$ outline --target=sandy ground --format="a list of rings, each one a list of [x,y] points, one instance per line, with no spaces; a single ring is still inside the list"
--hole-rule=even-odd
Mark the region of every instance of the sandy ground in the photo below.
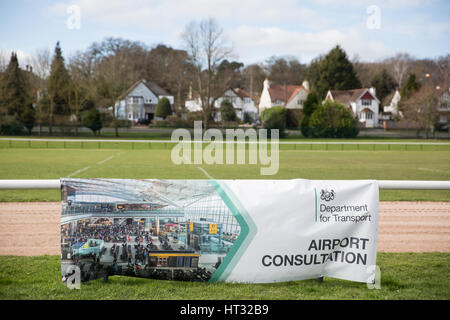
[[[378,235],[378,252],[430,252],[434,251],[445,252],[450,252],[450,202],[380,202],[380,209]],[[53,255],[60,254],[60,239],[59,234],[60,202],[29,202],[27,203],[0,203],[0,255],[23,255],[27,256],[48,254]]]

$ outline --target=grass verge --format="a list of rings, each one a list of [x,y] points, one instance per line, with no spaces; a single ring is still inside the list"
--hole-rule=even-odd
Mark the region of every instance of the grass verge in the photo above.
[[[377,264],[381,270],[381,290],[369,290],[366,284],[327,278],[321,284],[314,280],[297,281],[269,284],[242,284],[185,282],[142,279],[126,277],[111,277],[108,283],[102,283],[101,279],[82,284],[80,290],[70,290],[60,282],[60,260],[58,256],[18,257],[20,256],[0,256],[0,299],[148,299],[155,300],[164,299],[191,300],[216,299],[283,299],[287,300],[308,299],[437,299],[450,300],[450,289],[448,281],[450,277],[450,253],[378,253]]]

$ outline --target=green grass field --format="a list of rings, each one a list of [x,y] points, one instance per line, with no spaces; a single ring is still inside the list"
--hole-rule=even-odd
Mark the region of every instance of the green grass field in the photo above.
[[[340,145],[303,145],[295,147],[291,145],[280,145],[279,172],[272,176],[260,176],[260,165],[174,165],[171,160],[171,148],[174,144],[123,143],[105,142],[99,146],[96,142],[85,143],[81,149],[80,142],[66,143],[65,147],[62,142],[51,142],[48,149],[45,142],[32,142],[31,147],[25,141],[14,141],[11,149],[7,145],[8,141],[0,141],[0,179],[57,179],[61,177],[108,178],[131,178],[204,179],[208,178],[199,166],[215,179],[292,179],[296,178],[313,179],[367,179],[390,180],[450,180],[450,146],[433,146],[424,144],[422,148],[418,145],[410,146],[392,145],[389,150],[383,145],[369,145],[345,145],[344,151]],[[446,190],[381,190],[380,197],[382,201],[391,200],[450,201],[450,192]],[[58,190],[0,190],[0,201],[60,201],[60,196]]]
[[[0,299],[181,299],[271,299],[415,299],[450,299],[450,290],[448,285],[450,254],[442,253],[378,253],[377,263],[381,271],[381,289],[368,290],[366,284],[329,278],[325,278],[323,283],[319,283],[315,280],[309,280],[269,284],[243,284],[184,282],[142,279],[127,277],[111,277],[108,283],[102,283],[101,279],[81,284],[81,290],[71,290],[61,283],[60,272],[60,258],[56,256],[22,257],[8,256],[0,256]]]
[[[57,179],[61,177],[101,178],[128,178],[207,179],[206,173],[216,179],[367,179],[390,180],[450,180],[450,146],[414,145],[337,145],[280,145],[279,173],[272,176],[260,176],[260,165],[174,165],[170,158],[172,144],[96,142],[37,142],[15,141],[10,145],[8,141],[0,141],[0,179]],[[69,290],[60,281],[60,258],[56,256],[22,257],[10,256],[0,256],[0,299],[450,299],[450,290],[448,285],[450,253],[379,253],[377,263],[381,270],[381,290],[368,290],[365,284],[326,278],[321,284],[314,280],[269,284],[214,284],[153,280],[124,277],[112,277],[107,285],[98,280],[83,284],[80,290]],[[380,190],[380,200],[450,201],[450,192],[446,190],[437,191],[425,190]],[[0,201],[60,201],[60,190],[0,190]],[[392,142],[415,142],[411,140],[388,140]],[[361,142],[372,142],[375,140],[357,140]]]

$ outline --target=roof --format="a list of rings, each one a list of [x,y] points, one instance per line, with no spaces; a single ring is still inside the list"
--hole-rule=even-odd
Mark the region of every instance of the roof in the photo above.
[[[365,92],[369,90],[366,88],[359,88],[361,89],[341,90],[330,90],[333,100],[337,101],[343,104],[349,104],[355,101]]]
[[[244,90],[239,88],[232,88],[233,91],[241,98],[251,98],[250,94]]]
[[[285,85],[273,84],[268,88],[272,103],[273,102],[277,101],[275,100],[280,100],[286,103],[290,101],[291,99],[297,95],[299,91],[303,89],[307,91],[309,91],[301,85]]]
[[[123,99],[125,97],[136,88],[139,84],[143,83],[146,87],[156,95],[159,96],[168,96],[169,94],[168,92],[155,83],[154,82],[146,81],[145,79],[141,79],[133,84],[130,88],[126,90],[123,94],[119,96],[119,100]]]

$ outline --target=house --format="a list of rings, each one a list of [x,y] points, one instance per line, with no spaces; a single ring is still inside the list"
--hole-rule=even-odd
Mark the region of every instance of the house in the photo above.
[[[115,109],[114,116],[119,119],[128,120],[135,122],[148,122],[154,119],[154,115],[157,103],[162,97],[166,97],[172,106],[174,102],[174,97],[169,94],[155,83],[142,79],[133,84],[130,88],[119,97],[115,105]]]
[[[233,106],[235,110],[237,117],[243,122],[246,114],[254,121],[256,121],[258,117],[258,111],[249,93],[239,88],[229,88],[224,91],[222,95],[215,100],[214,105],[216,111],[213,119],[217,122],[221,121],[221,117],[219,109],[223,101],[229,101]],[[195,112],[202,111],[202,106],[200,96],[193,98],[191,92],[188,98],[185,103],[185,107],[191,112]]]
[[[342,104],[352,110],[364,127],[371,128],[378,126],[379,101],[376,96],[375,87],[365,88],[347,90],[329,90],[326,96],[325,100],[336,101]]]
[[[287,85],[271,84],[268,78],[266,78],[263,85],[263,90],[260,98],[259,107],[259,113],[268,108],[276,106],[283,106],[288,109],[303,109],[303,104],[306,99],[308,94],[310,90],[308,81],[303,81],[302,85]]]
[[[449,125],[450,115],[450,88],[448,88],[448,91],[444,91],[444,92],[439,98],[439,103],[438,108],[439,118],[437,126],[438,130],[446,131],[450,131]]]
[[[383,108],[383,112],[379,115],[379,120],[392,120],[400,118],[404,117],[403,116],[402,112],[398,110],[398,105],[401,99],[400,91],[397,88],[394,93],[389,94],[384,100],[385,102],[389,102],[389,105],[385,105]]]

